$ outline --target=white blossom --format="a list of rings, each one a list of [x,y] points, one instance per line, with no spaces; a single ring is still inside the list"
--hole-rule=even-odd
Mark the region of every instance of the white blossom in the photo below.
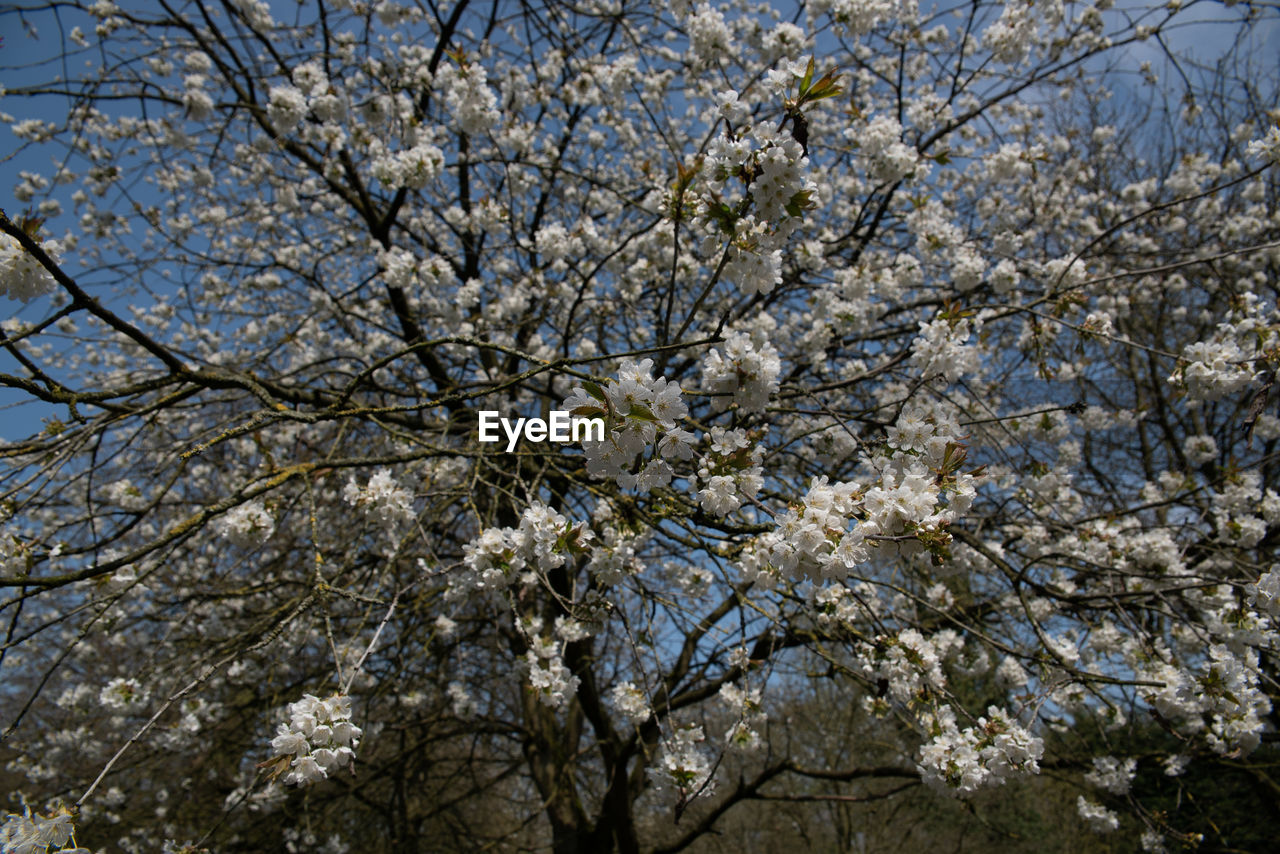
[[[25,303],[37,297],[52,292],[56,286],[52,274],[18,243],[16,239],[7,234],[0,234],[0,293],[12,300],[18,300]],[[59,257],[59,246],[56,241],[46,240],[41,247],[56,262]]]
[[[286,783],[300,785],[311,783],[326,778],[329,774],[351,766],[363,730],[351,723],[351,697],[339,693],[323,700],[307,693],[302,699],[289,705],[288,710],[289,722],[279,724],[271,743],[274,755],[280,757],[288,757]]]
[[[1101,833],[1109,832],[1117,830],[1119,826],[1119,818],[1114,812],[1099,804],[1088,800],[1083,796],[1079,796],[1077,800],[1077,811],[1080,816],[1087,824],[1091,830]]]
[[[961,795],[971,793],[981,788],[1001,785],[1010,778],[1022,774],[1035,774],[1039,772],[1038,761],[1044,753],[1043,741],[1030,733],[1005,712],[995,707],[988,707],[987,717],[979,718],[975,726],[959,730],[951,707],[944,707],[933,722],[934,737],[922,747],[919,768],[925,782],[942,791]]]

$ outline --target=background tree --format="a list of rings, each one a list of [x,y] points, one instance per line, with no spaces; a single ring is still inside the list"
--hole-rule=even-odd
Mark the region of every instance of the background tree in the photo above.
[[[4,385],[53,412],[38,433],[3,446],[3,748],[15,800],[3,844],[26,851],[78,844],[109,849],[670,851],[715,846],[715,833],[802,835],[812,847],[887,846],[855,824],[911,819],[914,837],[948,835],[937,816],[970,814],[983,841],[1088,827],[1157,850],[1184,842],[1238,845],[1211,815],[1187,814],[1169,787],[1226,786],[1205,770],[1230,762],[1274,806],[1268,762],[1280,587],[1274,376],[1279,356],[1276,96],[1273,6],[1194,2],[1146,8],[1054,2],[928,6],[859,0],[789,6],[586,3],[156,3],[136,10],[101,0],[8,8],[6,30],[37,29],[58,48],[5,76],[18,205],[1,218],[0,290],[27,305],[3,326]],[[478,412],[545,418],[555,409],[604,420],[606,437],[575,444],[479,442]],[[1214,63],[1172,54],[1179,27],[1212,18],[1221,45]],[[836,827],[788,830],[788,814]],[[986,791],[1006,784],[1028,788],[997,802]]]

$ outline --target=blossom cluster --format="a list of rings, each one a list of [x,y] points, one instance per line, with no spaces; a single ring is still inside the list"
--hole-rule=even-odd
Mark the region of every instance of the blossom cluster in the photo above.
[[[102,688],[98,696],[98,700],[101,707],[116,714],[133,713],[139,712],[146,703],[148,698],[148,693],[136,679],[120,677],[116,677]]]
[[[1015,65],[1024,59],[1033,45],[1037,43],[1041,26],[1052,30],[1062,18],[1064,5],[1061,0],[1034,0],[1034,2],[1003,4],[1000,17],[988,26],[982,35],[982,42],[999,61]]]
[[[55,284],[53,277],[33,256],[28,253],[16,239],[7,234],[0,234],[0,295],[5,295],[11,300],[18,300],[24,303],[54,290]],[[58,257],[59,247],[56,241],[48,240],[43,243],[44,250],[56,261]]]
[[[647,358],[640,362],[624,361],[618,370],[618,378],[601,387],[591,384],[576,388],[562,406],[576,416],[607,419],[608,431],[603,440],[587,440],[582,443],[588,472],[594,476],[615,479],[620,487],[645,492],[669,484],[675,473],[671,462],[692,458],[695,436],[677,425],[688,413],[679,384],[652,376],[653,360]]]
[[[1158,683],[1164,687],[1149,689],[1146,699],[1163,715],[1188,733],[1201,733],[1210,747],[1219,754],[1252,752],[1260,743],[1265,717],[1271,710],[1271,701],[1259,685],[1259,654],[1256,648],[1239,644],[1212,643],[1198,673],[1162,661],[1168,652],[1162,651],[1139,671],[1140,677]]]
[[[291,76],[291,82],[271,87],[268,93],[267,115],[279,136],[292,133],[310,117],[317,123],[314,129],[319,138],[338,144],[346,140],[346,133],[338,123],[346,117],[349,105],[338,89],[329,82],[320,63],[312,61],[295,66]],[[206,117],[212,105],[205,102],[202,91],[203,75],[188,76],[188,108],[200,118]]]
[[[916,4],[912,3],[900,3],[893,0],[820,0],[812,6],[813,12],[829,11],[836,30],[856,39],[869,33],[878,26],[896,19],[900,16],[910,20],[911,14],[909,10]]]
[[[221,536],[240,546],[256,546],[268,540],[274,531],[275,523],[273,517],[259,501],[250,501],[230,509],[220,520],[219,529]]]
[[[938,471],[913,458],[895,459],[881,474],[879,482],[869,488],[853,481],[829,484],[825,475],[814,479],[802,503],[776,518],[776,527],[758,538],[740,563],[746,577],[768,583],[780,576],[821,581],[847,577],[854,567],[869,560],[875,549],[895,549],[907,553],[925,548],[936,550],[950,541],[943,528],[967,508],[973,496],[972,475],[952,471],[964,457],[950,444],[951,450]],[[950,495],[950,505],[939,504],[943,493]]]
[[[851,628],[870,618],[874,618],[883,609],[879,593],[875,586],[865,581],[856,581],[846,586],[838,584],[812,588],[810,594],[813,599],[814,615],[819,625],[833,629],[841,627]]]
[[[957,381],[964,375],[978,369],[980,362],[980,351],[969,342],[981,331],[982,318],[958,317],[939,317],[934,320],[920,323],[919,334],[912,342],[911,364],[918,369],[923,377],[930,378],[940,375],[949,381]]]
[[[476,64],[443,64],[434,82],[444,91],[449,114],[464,133],[471,135],[481,134],[497,126],[501,121],[501,115],[498,110],[496,97],[486,81],[483,69]]]
[[[149,503],[147,496],[128,479],[121,479],[112,483],[105,488],[104,493],[108,501],[128,511],[140,511],[145,509]]]
[[[751,111],[735,91],[719,93],[719,114],[729,125],[725,135],[712,139],[702,166],[709,177],[696,199],[695,214],[709,239],[728,239],[724,276],[747,294],[767,293],[782,281],[782,249],[788,239],[800,226],[806,211],[816,207],[819,187],[808,175],[809,159],[801,142],[774,126],[747,124]],[[785,59],[766,78],[766,90],[778,93],[806,77],[806,63]]]
[[[716,426],[709,433],[709,448],[698,462],[697,481],[701,486],[698,492],[699,504],[703,510],[715,516],[724,516],[736,510],[746,501],[752,500],[763,485],[763,473],[761,465],[764,453],[764,446],[758,441],[762,431],[729,430]]]
[[[761,704],[761,692],[759,688],[743,687],[727,681],[721,688],[717,696],[726,705],[734,720],[724,736],[727,746],[731,749],[749,753],[759,749],[765,744],[759,730],[768,718]]]
[[[634,535],[615,525],[604,524],[593,544],[587,564],[588,571],[601,585],[610,586],[618,584],[626,577],[640,572],[643,566],[637,555],[636,549],[644,539],[644,534]],[[595,522],[606,522],[609,517],[597,512]]]
[[[1253,381],[1258,372],[1258,363],[1280,346],[1280,311],[1270,307],[1255,294],[1247,293],[1242,295],[1226,320],[1218,325],[1211,337],[1184,346],[1178,366],[1168,381],[1184,390],[1192,401],[1213,401],[1240,391]]]
[[[525,655],[525,663],[530,687],[544,705],[559,709],[564,708],[577,691],[581,680],[563,662],[564,645],[585,639],[591,635],[589,629],[580,622],[564,616],[557,617],[552,635],[544,634],[544,622],[541,617],[535,616],[530,618],[517,620],[517,627],[530,648]]]
[[[429,142],[423,141],[403,150],[392,152],[383,152],[374,157],[372,164],[372,173],[381,183],[390,188],[400,188],[421,189],[441,173],[444,163],[444,154],[438,147]]]
[[[937,789],[954,794],[969,794],[981,788],[998,786],[1016,775],[1039,773],[1038,761],[1043,754],[1043,740],[1029,732],[1003,710],[993,706],[988,708],[987,716],[979,718],[975,726],[960,730],[951,707],[942,707],[933,720],[933,738],[922,747],[919,769],[925,782]]]
[[[1280,164],[1280,125],[1272,125],[1268,130],[1265,136],[1250,142],[1247,148],[1247,156],[1261,160]]]
[[[903,130],[898,121],[886,114],[869,118],[865,125],[850,127],[844,133],[845,137],[858,146],[859,152],[866,160],[866,169],[873,179],[879,182],[891,182],[910,177],[923,177],[927,170],[916,149],[902,141]]]
[[[1087,783],[1112,794],[1122,795],[1128,792],[1136,772],[1136,760],[1132,758],[1118,759],[1112,756],[1097,757],[1092,760],[1093,770],[1085,774],[1084,778]]]
[[[1260,608],[1274,619],[1280,622],[1280,564],[1273,564],[1268,571],[1262,574],[1248,589],[1249,603]]]
[[[9,533],[0,534],[0,570],[6,575],[12,576],[21,573],[29,572],[34,558],[31,546]]]
[[[953,449],[960,444],[962,436],[960,428],[946,413],[933,411],[926,407],[918,406],[905,406],[895,422],[886,428],[886,446],[897,454],[921,456],[932,465],[941,465],[946,459],[949,447]]]
[[[643,690],[630,681],[625,681],[617,684],[609,691],[608,699],[611,707],[634,724],[641,724],[651,716],[651,710],[647,699]]]
[[[1115,812],[1097,803],[1087,799],[1081,795],[1077,799],[1077,812],[1093,832],[1104,833],[1117,830],[1119,826],[1119,818]]]
[[[953,630],[945,630],[932,638],[926,638],[918,629],[908,628],[891,637],[877,639],[876,644],[861,644],[858,651],[861,670],[872,681],[886,686],[888,696],[900,703],[907,704],[924,697],[928,691],[940,691],[946,686],[946,678],[942,668],[942,662],[952,648],[961,642]]]
[[[286,784],[305,784],[326,778],[330,773],[351,765],[363,731],[351,722],[351,696],[339,694],[323,700],[307,693],[302,699],[288,706],[289,722],[280,724],[271,743],[276,757],[289,757]]]
[[[814,479],[800,507],[788,509],[777,521],[775,529],[759,537],[741,562],[744,575],[761,583],[772,584],[779,575],[799,580],[806,577],[821,580],[846,577],[855,566],[869,559],[870,554],[866,539],[868,530],[879,531],[858,523],[850,530],[849,522],[861,505],[863,497],[862,487],[857,482],[839,482],[829,485],[826,475]]]
[[[703,728],[696,724],[677,725],[670,736],[663,738],[662,751],[657,762],[647,768],[648,777],[655,790],[661,795],[677,802],[686,802],[698,797],[710,796],[714,791],[712,776],[714,766],[708,753],[699,746],[706,740]]]
[[[714,394],[731,395],[732,402],[744,413],[763,413],[771,395],[778,390],[781,364],[776,348],[766,341],[755,341],[751,335],[743,332],[731,332],[726,338],[722,348],[712,348],[704,359],[702,371],[704,389]]]
[[[474,540],[464,546],[464,563],[468,574],[460,587],[491,590],[532,583],[535,577],[534,572],[546,572],[564,565],[569,555],[587,552],[594,534],[584,524],[570,525],[565,517],[539,502],[534,502],[524,511],[516,528],[487,528]]]
[[[354,479],[349,480],[343,489],[343,497],[346,503],[362,510],[365,514],[378,519],[389,526],[394,526],[397,522],[412,519],[415,515],[412,506],[412,493],[400,485],[389,470],[384,468],[374,473],[364,487],[359,487]]]

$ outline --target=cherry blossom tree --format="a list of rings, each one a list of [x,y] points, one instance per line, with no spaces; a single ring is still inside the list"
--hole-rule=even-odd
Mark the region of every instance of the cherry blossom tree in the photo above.
[[[126,5],[100,0],[7,7],[3,57],[26,32],[42,52],[35,63],[7,63],[0,109],[15,143],[13,203],[0,218],[1,386],[48,417],[0,447],[0,597],[4,773],[13,790],[2,850],[285,851],[548,849],[556,852],[689,850],[763,800],[811,804],[916,797],[967,800],[1053,772],[1078,806],[1067,833],[1119,833],[1152,852],[1200,841],[1194,818],[1142,798],[1156,778],[1180,786],[1189,768],[1243,767],[1271,792],[1280,588],[1280,422],[1271,392],[1280,360],[1280,190],[1274,4],[1171,1],[1167,5],[825,0],[794,6],[745,3],[177,2]],[[604,436],[549,441],[553,411],[601,422]],[[1213,57],[1180,55],[1175,42],[1194,23],[1217,35]],[[512,445],[480,441],[480,411],[525,429]],[[796,697],[827,704],[830,727],[797,725]]]

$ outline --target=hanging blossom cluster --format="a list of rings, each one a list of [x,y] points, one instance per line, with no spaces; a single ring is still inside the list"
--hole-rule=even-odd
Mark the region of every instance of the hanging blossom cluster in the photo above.
[[[799,143],[770,129],[756,127],[746,138],[727,141],[721,138],[709,148],[708,161],[713,177],[709,184],[709,194],[701,199],[698,213],[708,233],[728,238],[731,242],[723,277],[739,286],[745,294],[766,293],[782,282],[782,247],[787,239],[802,223],[803,212],[811,207],[817,191],[816,185],[804,175],[809,163]],[[745,199],[722,195],[730,188],[726,183],[730,177],[749,182]]]
[[[610,691],[608,697],[609,705],[617,712],[628,719],[633,724],[638,725],[647,720],[651,715],[650,705],[643,690],[630,681],[625,681],[615,685]]]
[[[855,566],[868,560],[870,553],[866,539],[868,532],[879,532],[875,526],[856,524],[850,529],[849,522],[861,507],[864,496],[862,488],[856,481],[829,484],[826,476],[820,476],[813,481],[801,505],[790,508],[777,521],[776,529],[759,537],[742,560],[741,566],[745,577],[758,583],[772,585],[780,576],[800,580],[807,577],[817,580],[846,577]]]
[[[1005,3],[997,20],[988,26],[982,35],[982,44],[989,49],[997,60],[1007,63],[1016,64],[1026,58],[1031,47],[1039,42],[1042,27],[1052,30],[1063,19],[1064,7],[1062,0],[1034,0],[1034,2]]]
[[[280,136],[293,133],[310,118],[314,120],[306,129],[317,138],[339,146],[346,140],[347,135],[340,122],[347,117],[349,106],[347,101],[329,80],[322,64],[316,60],[297,65],[292,71],[289,82],[271,87],[268,92],[267,113],[273,127]],[[187,56],[187,68],[199,72],[186,78],[186,94],[184,98],[189,113],[198,119],[208,118],[214,107],[204,90],[205,73],[210,67],[207,56],[197,51]]]
[[[867,172],[875,181],[887,183],[906,178],[924,179],[928,172],[928,163],[922,160],[914,147],[902,141],[903,128],[897,120],[888,115],[869,117],[865,125],[850,127],[844,131],[844,137],[857,146]]]
[[[732,32],[721,11],[703,2],[697,6],[685,20],[684,24],[688,33],[689,47],[685,57],[695,69],[704,69],[715,64],[723,57],[730,55],[733,48],[733,37]]]
[[[1181,730],[1188,733],[1201,733],[1212,750],[1223,755],[1233,752],[1250,753],[1259,746],[1266,716],[1273,707],[1266,693],[1259,685],[1259,652],[1255,647],[1239,644],[1214,643],[1209,646],[1208,654],[1198,673],[1186,670],[1165,662],[1170,653],[1162,648],[1138,671],[1139,678],[1156,682],[1164,687],[1150,690],[1145,699]]]
[[[940,376],[951,382],[957,381],[966,374],[977,370],[981,363],[980,349],[970,343],[981,331],[985,318],[981,315],[974,317],[940,316],[930,321],[919,323],[919,335],[912,341],[910,363],[925,379]]]
[[[529,619],[517,621],[517,627],[530,647],[524,656],[530,687],[535,693],[541,703],[555,709],[563,709],[577,692],[581,680],[563,663],[564,645],[589,638],[590,633],[586,626],[576,620],[562,616],[557,618],[553,633],[549,636],[543,632],[544,621],[536,616]]]
[[[714,783],[712,779],[713,765],[710,755],[699,746],[706,740],[703,728],[695,723],[676,727],[671,735],[663,740],[662,752],[657,762],[646,769],[650,782],[659,796],[683,803],[698,797],[709,796],[714,792]]]
[[[952,794],[966,795],[985,787],[997,787],[1012,777],[1039,773],[1038,761],[1044,753],[1043,740],[1033,735],[1005,712],[994,706],[988,708],[987,716],[979,718],[975,726],[959,730],[953,709],[946,705],[935,715],[932,725],[932,739],[923,745],[918,766],[924,781],[936,789]]]
[[[17,300],[25,303],[36,297],[52,292],[56,284],[50,272],[24,249],[16,239],[7,234],[0,234],[0,294],[11,300]],[[60,245],[55,241],[46,239],[41,248],[55,261],[59,260]]]
[[[33,564],[34,556],[30,545],[10,534],[0,534],[0,570],[7,575],[15,575],[28,572]],[[2,522],[4,516],[0,516]]]
[[[1273,489],[1263,490],[1260,474],[1255,471],[1245,471],[1208,493],[1213,502],[1212,511],[1217,531],[1222,542],[1244,548],[1252,548],[1262,541],[1270,527],[1280,524],[1280,495]]]
[[[868,619],[875,619],[883,609],[878,590],[875,586],[865,581],[855,581],[848,587],[838,584],[811,588],[809,593],[813,600],[816,623],[824,627],[836,628],[840,627],[854,628]]]
[[[611,586],[621,583],[626,577],[637,574],[643,570],[643,563],[637,555],[637,549],[647,537],[647,533],[633,534],[614,525],[606,524],[600,531],[598,537],[593,544],[587,566],[588,572],[602,586]],[[595,521],[600,524],[611,518],[611,511],[606,515],[597,510]]]
[[[810,12],[815,15],[828,10],[837,33],[845,34],[854,39],[865,35],[884,23],[896,20],[901,16],[905,21],[914,17],[915,2],[898,2],[898,0],[820,0],[810,5]]]
[[[864,643],[859,645],[856,656],[860,669],[870,681],[885,685],[889,697],[902,704],[909,704],[922,699],[931,691],[940,691],[947,685],[941,662],[952,652],[963,644],[959,635],[949,628],[928,639],[918,629],[908,628],[891,637],[877,637],[874,644]]]
[[[749,753],[763,748],[764,742],[759,730],[767,720],[767,714],[763,711],[760,688],[742,687],[732,683],[726,683],[721,686],[718,696],[734,717],[734,722],[725,733],[725,742],[730,749]]]
[[[141,713],[148,700],[148,693],[136,679],[120,677],[116,677],[100,690],[98,697],[100,707],[116,714]]]
[[[281,761],[280,770],[289,769],[284,782],[290,784],[306,784],[326,778],[330,773],[351,766],[362,730],[351,722],[351,696],[336,695],[324,700],[308,694],[288,707],[290,722],[280,724],[271,744],[275,754]]]
[[[128,511],[140,511],[146,509],[150,502],[146,495],[128,479],[121,479],[110,484],[104,489],[105,498],[110,502]]]
[[[1247,156],[1266,162],[1280,163],[1280,125],[1272,125],[1268,130],[1265,136],[1250,142],[1247,147]]]
[[[398,149],[392,149],[387,142],[376,136],[368,141],[372,176],[390,189],[423,189],[441,174],[445,165],[445,155],[436,143],[440,141],[441,129],[413,120],[411,108],[405,100],[373,99],[365,108],[370,116],[395,113],[399,115],[405,128]],[[423,68],[416,71],[424,86],[430,86],[430,72]],[[316,74],[308,74],[308,85]],[[295,84],[299,81],[295,69]]]
[[[926,406],[906,405],[896,421],[886,429],[886,452],[893,456],[918,456],[934,467],[946,467],[962,449],[963,432],[952,416],[944,412],[935,411]],[[955,480],[959,492],[971,497],[972,477],[961,475]],[[955,504],[954,494],[951,503]]]
[[[590,383],[576,389],[561,406],[576,416],[605,419],[608,429],[605,439],[582,441],[587,471],[594,476],[615,479],[621,488],[646,492],[669,484],[674,476],[672,461],[692,459],[695,435],[681,428],[677,423],[689,413],[681,397],[682,390],[678,384],[652,376],[653,359],[645,359],[638,363],[628,360],[620,366],[617,379],[609,381],[603,388]]]
[[[1273,564],[1268,571],[1262,574],[1257,581],[1247,586],[1248,601],[1250,605],[1261,609],[1274,620],[1280,620],[1280,564]]]

